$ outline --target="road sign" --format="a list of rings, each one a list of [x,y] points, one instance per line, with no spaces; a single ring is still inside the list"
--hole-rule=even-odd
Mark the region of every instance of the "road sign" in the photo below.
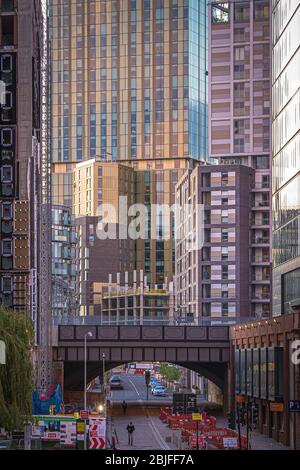
[[[201,436],[199,436],[198,439],[198,444],[199,448],[204,448],[206,445],[206,441],[205,437]],[[190,436],[189,440],[190,448],[198,446],[197,445],[197,438],[193,436]]]
[[[103,427],[103,423],[99,424],[90,424],[89,429],[89,449],[97,450],[104,449],[105,447],[105,424]]]
[[[200,413],[192,413],[192,420],[195,421],[201,421],[202,419],[202,414]]]
[[[81,410],[80,413],[80,418],[83,419],[88,419],[89,417],[89,411],[87,410]]]
[[[284,410],[284,404],[282,403],[270,402],[270,411],[275,412],[283,412]]]
[[[223,438],[223,444],[224,448],[237,448],[238,446],[238,439],[233,437],[229,438]]]
[[[288,407],[288,411],[291,412],[300,412],[300,400],[289,400]]]

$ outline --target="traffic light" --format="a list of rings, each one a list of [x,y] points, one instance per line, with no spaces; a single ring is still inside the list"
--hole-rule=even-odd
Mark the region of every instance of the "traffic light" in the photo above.
[[[257,425],[258,421],[258,414],[259,416],[258,407],[256,404],[252,404],[251,415],[252,413],[251,419],[252,425],[255,426]]]
[[[145,372],[145,382],[147,387],[149,386],[151,373],[149,372],[151,371],[147,370]]]
[[[231,429],[235,429],[235,416],[234,411],[229,411],[231,412],[227,413],[228,423],[228,428]]]

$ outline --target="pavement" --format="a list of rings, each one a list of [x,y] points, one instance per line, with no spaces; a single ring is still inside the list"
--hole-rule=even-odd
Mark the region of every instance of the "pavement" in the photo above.
[[[162,406],[168,406],[172,401],[172,391],[169,391],[167,398],[163,397],[153,397],[149,391],[149,401],[147,401],[147,394],[144,376],[137,376],[125,374],[120,374],[124,385],[124,390],[113,390],[111,399],[113,406],[113,425],[116,430],[118,441],[117,448],[121,450],[176,450],[176,448],[171,442],[172,432],[159,418],[159,408]],[[251,434],[251,448],[254,450],[289,450],[289,448],[264,435],[254,431]],[[126,428],[131,420],[135,427],[133,446],[128,446],[128,436]],[[228,420],[221,415],[216,415],[218,427],[228,427]],[[124,399],[128,405],[126,415],[124,415],[121,404]],[[246,427],[241,427],[242,434],[246,435]]]

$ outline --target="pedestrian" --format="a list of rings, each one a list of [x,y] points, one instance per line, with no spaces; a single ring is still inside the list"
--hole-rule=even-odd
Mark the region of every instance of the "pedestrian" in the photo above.
[[[126,415],[127,408],[127,404],[125,400],[123,400],[122,406],[123,410],[123,414]]]
[[[134,446],[133,445],[133,434],[135,430],[135,428],[132,422],[130,422],[127,427],[128,437],[128,445]]]

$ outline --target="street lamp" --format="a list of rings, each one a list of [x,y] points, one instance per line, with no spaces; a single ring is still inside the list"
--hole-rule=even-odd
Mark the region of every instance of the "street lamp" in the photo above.
[[[87,337],[92,337],[92,333],[90,331],[86,333],[84,337],[84,410],[88,409],[87,408]],[[86,423],[85,421],[84,430],[84,450],[86,450]]]
[[[106,357],[104,352],[102,355],[103,365],[103,389],[105,395],[105,361]]]

